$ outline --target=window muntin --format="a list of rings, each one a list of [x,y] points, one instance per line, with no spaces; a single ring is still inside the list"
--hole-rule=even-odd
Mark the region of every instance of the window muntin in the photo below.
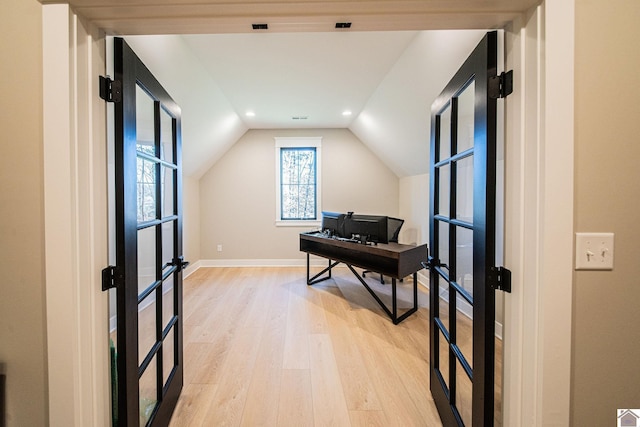
[[[316,149],[313,147],[281,147],[280,152],[281,178],[280,188],[281,220],[316,220],[316,164]]]

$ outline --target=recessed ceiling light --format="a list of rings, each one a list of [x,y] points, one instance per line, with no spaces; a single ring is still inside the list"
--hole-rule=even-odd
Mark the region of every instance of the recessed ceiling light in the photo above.
[[[352,112],[350,110],[347,110],[343,111],[342,115],[344,116],[348,116],[352,115]]]
[[[252,111],[247,111],[246,114],[247,117],[255,117],[255,113]]]

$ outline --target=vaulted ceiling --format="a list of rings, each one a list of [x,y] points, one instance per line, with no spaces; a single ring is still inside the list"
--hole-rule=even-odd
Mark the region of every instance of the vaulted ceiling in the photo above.
[[[484,34],[482,30],[462,31],[388,32],[202,35],[174,36],[134,36],[125,38],[182,108],[183,124],[184,168],[187,175],[200,176],[248,129],[296,129],[348,128],[400,177],[427,173],[431,103]]]
[[[535,0],[281,0],[229,1],[225,0],[70,0],[75,11],[112,35],[122,35],[179,104],[183,112],[184,173],[197,178],[205,172],[249,129],[272,128],[348,128],[400,177],[427,173],[430,104],[487,29],[501,28],[539,2]],[[338,22],[351,22],[351,28],[335,28]],[[254,30],[251,24],[267,24],[268,29]],[[42,3],[56,3],[61,0],[42,0]]]

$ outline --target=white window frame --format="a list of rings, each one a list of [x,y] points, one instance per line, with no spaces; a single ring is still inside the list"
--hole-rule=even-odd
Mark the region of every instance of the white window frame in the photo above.
[[[321,181],[321,147],[322,137],[274,137],[275,143],[276,184],[276,217],[275,222],[276,226],[314,227],[321,226]],[[281,171],[280,154],[281,148],[297,148],[315,148],[316,152],[316,213],[315,211],[316,220],[281,220]]]

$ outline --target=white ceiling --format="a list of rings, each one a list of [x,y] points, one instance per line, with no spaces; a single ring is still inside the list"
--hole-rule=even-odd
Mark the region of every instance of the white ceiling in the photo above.
[[[242,118],[248,128],[346,128],[356,116],[346,117],[341,114],[347,109],[357,115],[415,36],[417,32],[335,32],[331,33],[295,33],[204,35],[185,35],[184,39]],[[249,111],[255,112],[255,117],[248,117],[244,114]],[[307,117],[307,119],[293,119],[293,117]]]
[[[485,31],[467,30],[461,31],[335,32],[156,36],[129,36],[126,40],[182,108],[184,170],[186,175],[200,177],[249,129],[348,128],[400,177],[428,173],[429,106],[482,36]],[[342,116],[344,110],[352,111],[352,116]],[[256,117],[246,117],[248,111],[254,112]]]

